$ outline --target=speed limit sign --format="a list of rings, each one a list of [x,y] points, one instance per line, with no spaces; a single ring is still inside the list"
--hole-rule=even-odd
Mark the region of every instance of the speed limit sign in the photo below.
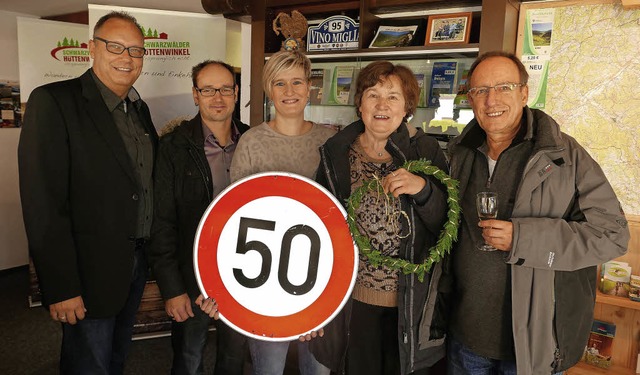
[[[328,191],[310,179],[294,174],[278,172],[268,172],[250,176],[234,183],[218,195],[205,212],[199,224],[194,245],[194,265],[196,277],[203,295],[217,300],[221,319],[231,327],[243,334],[258,339],[270,341],[287,341],[323,327],[339,312],[351,293],[357,272],[358,254],[348,227],[344,208]]]

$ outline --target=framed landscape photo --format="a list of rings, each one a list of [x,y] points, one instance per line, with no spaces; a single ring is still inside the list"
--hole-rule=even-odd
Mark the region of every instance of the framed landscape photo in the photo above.
[[[462,13],[431,15],[428,18],[427,34],[425,40],[425,45],[430,46],[446,44],[463,44],[468,43],[471,25],[472,15],[471,11]]]
[[[407,46],[423,45],[425,36],[426,22],[425,18],[419,18],[415,19],[410,19],[400,20],[386,19],[382,20],[372,41],[368,48],[409,47]]]

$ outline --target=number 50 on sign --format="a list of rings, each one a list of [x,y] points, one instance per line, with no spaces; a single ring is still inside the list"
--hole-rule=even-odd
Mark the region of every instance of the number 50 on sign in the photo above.
[[[271,172],[253,175],[234,183],[217,196],[201,219],[194,244],[194,268],[202,294],[217,300],[221,319],[230,326],[244,335],[267,341],[283,341],[296,339],[300,336],[324,326],[339,312],[351,293],[357,270],[357,251],[348,228],[344,209],[334,197],[314,181],[295,174]]]

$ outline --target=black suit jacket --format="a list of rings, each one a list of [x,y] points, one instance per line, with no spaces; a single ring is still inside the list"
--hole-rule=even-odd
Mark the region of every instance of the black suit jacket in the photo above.
[[[89,317],[112,317],[121,309],[127,297],[133,269],[138,199],[142,199],[141,188],[130,158],[117,128],[89,71],[78,78],[45,85],[34,89],[28,101],[18,149],[21,200],[30,253],[33,258],[39,280],[45,306],[81,295]],[[139,116],[155,149],[157,145],[157,134],[153,126],[147,105],[141,100],[136,100]]]

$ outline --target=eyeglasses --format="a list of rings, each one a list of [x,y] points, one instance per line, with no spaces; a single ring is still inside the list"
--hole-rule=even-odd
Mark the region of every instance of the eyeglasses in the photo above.
[[[209,87],[201,88],[194,87],[196,91],[198,91],[202,96],[207,97],[211,97],[215,96],[218,91],[222,96],[231,96],[235,94],[235,89],[231,87],[213,88]]]
[[[131,58],[141,58],[146,54],[146,49],[142,47],[136,47],[134,46],[130,47],[126,47],[119,43],[111,41],[106,40],[102,38],[94,36],[94,39],[104,42],[106,46],[107,51],[114,54],[121,55],[126,49]]]
[[[483,86],[470,88],[467,93],[473,97],[480,98],[488,96],[491,89],[494,89],[497,94],[508,94],[514,91],[516,87],[521,87],[525,85],[524,83],[505,83],[492,86]]]

